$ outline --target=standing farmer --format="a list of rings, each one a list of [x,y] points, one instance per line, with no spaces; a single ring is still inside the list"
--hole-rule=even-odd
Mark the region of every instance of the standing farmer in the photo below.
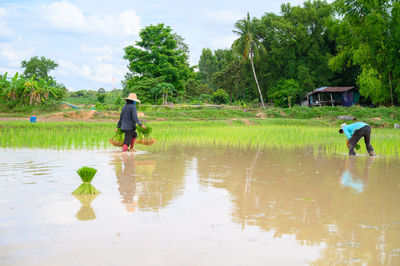
[[[134,93],[130,93],[126,99],[126,103],[122,109],[118,123],[117,128],[121,128],[121,130],[125,133],[124,142],[123,146],[122,151],[123,152],[127,151],[130,144],[131,144],[130,150],[133,150],[135,140],[137,139],[136,123],[144,129],[147,129],[141,122],[138,117],[137,113],[137,109],[134,102],[141,102],[137,99],[137,95]]]
[[[371,129],[369,125],[363,122],[359,122],[348,125],[347,126],[345,122],[340,126],[339,133],[344,133],[348,139],[346,145],[348,146],[349,150],[349,155],[356,155],[354,149],[360,139],[360,138],[364,137],[364,141],[366,146],[366,148],[370,156],[376,156],[376,155],[372,146],[370,143],[370,139]]]

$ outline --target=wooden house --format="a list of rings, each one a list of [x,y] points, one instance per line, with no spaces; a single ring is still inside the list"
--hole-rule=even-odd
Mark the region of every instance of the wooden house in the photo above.
[[[309,107],[314,106],[323,106],[327,105],[336,106],[340,105],[341,106],[349,107],[359,103],[360,95],[359,91],[356,87],[352,86],[353,87],[325,87],[319,88],[311,92],[306,95],[307,99],[307,104]]]

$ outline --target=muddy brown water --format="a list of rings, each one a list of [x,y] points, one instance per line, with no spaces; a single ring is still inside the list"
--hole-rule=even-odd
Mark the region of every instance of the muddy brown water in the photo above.
[[[181,146],[158,152],[121,153],[112,151],[63,151],[32,149],[0,149],[0,265],[400,265],[400,161],[360,156],[349,158],[345,155],[317,156],[303,151],[291,152],[260,150],[244,150],[224,148],[198,148]],[[95,197],[75,197],[71,194],[81,183],[76,171],[82,166],[90,166],[99,169],[91,184],[103,193]]]

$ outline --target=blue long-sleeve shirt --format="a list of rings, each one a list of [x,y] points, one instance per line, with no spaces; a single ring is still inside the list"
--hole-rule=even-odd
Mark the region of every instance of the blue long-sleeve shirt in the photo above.
[[[122,129],[120,130],[134,130],[136,125],[137,123],[140,127],[142,124],[138,117],[137,112],[136,106],[133,104],[125,104],[121,112],[119,121],[117,127]]]
[[[343,131],[347,138],[350,139],[353,135],[355,131],[365,126],[369,126],[369,125],[363,122],[359,122],[355,123],[352,124],[348,125],[347,125],[343,127]]]

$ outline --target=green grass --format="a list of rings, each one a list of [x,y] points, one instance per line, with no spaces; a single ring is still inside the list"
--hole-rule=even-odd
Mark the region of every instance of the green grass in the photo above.
[[[324,120],[330,122],[336,122],[338,116],[351,116],[355,117],[357,121],[363,121],[375,127],[393,127],[393,123],[400,123],[400,107],[389,107],[369,108],[356,106],[354,107],[328,107],[330,106],[308,108],[304,107],[296,106],[292,108],[266,108],[265,113],[272,118],[285,118],[308,119],[315,119]]]
[[[198,108],[177,106],[169,107],[158,107],[138,105],[138,111],[143,112],[146,116],[144,120],[149,121],[156,121],[162,119],[170,121],[187,121],[200,120],[204,121],[238,119],[254,119],[263,115],[267,118],[301,119],[302,120],[311,121],[316,125],[328,125],[335,126],[344,122],[350,123],[353,121],[346,121],[338,119],[339,116],[351,116],[356,118],[356,121],[363,121],[375,127],[388,128],[392,128],[395,123],[400,124],[400,107],[381,107],[377,108],[355,107],[346,108],[344,107],[330,107],[328,106],[311,108],[296,106],[292,108],[268,108],[264,109],[256,108],[227,108],[200,106]],[[61,104],[58,109],[29,111],[19,113],[1,112],[0,117],[6,118],[31,116],[31,114],[44,115],[53,112],[60,112]],[[104,118],[115,118],[115,113],[119,113],[121,107],[108,104],[100,105],[95,109],[102,113]],[[93,107],[87,106],[85,111],[89,111]],[[74,111],[70,109],[67,111]]]
[[[204,109],[200,108],[182,109],[181,108],[173,109],[160,107],[150,108],[143,108],[139,107],[139,111],[144,112],[146,116],[146,119],[155,120],[160,118],[164,118],[170,120],[178,121],[197,120],[222,120],[236,118],[254,118],[255,114],[252,112],[244,110],[226,109]]]
[[[296,106],[292,108],[270,108],[262,109],[258,108],[244,109],[220,109],[213,107],[203,107],[193,108],[187,107],[181,108],[157,107],[139,106],[139,111],[144,112],[148,120],[164,119],[176,121],[205,120],[216,120],[237,119],[244,118],[248,119],[255,118],[257,114],[263,113],[266,118],[280,118],[293,119],[312,120],[317,125],[321,123],[328,124],[335,126],[345,121],[337,118],[340,116],[352,116],[358,121],[363,121],[375,127],[393,128],[394,123],[400,123],[400,107],[389,107],[369,108],[356,106],[348,108],[346,107],[330,107],[328,106],[311,108]],[[353,121],[346,121],[350,123]]]
[[[142,149],[158,149],[166,146],[178,144],[201,146],[221,146],[247,148],[268,148],[292,150],[302,148],[310,149],[324,154],[347,153],[344,135],[338,134],[338,127],[317,124],[311,120],[274,119],[252,120],[254,125],[247,125],[239,119],[232,123],[228,121],[162,121],[149,123],[153,130],[152,135],[158,142],[151,147],[142,147]],[[66,149],[116,149],[107,142],[114,134],[115,123],[105,122],[63,122],[41,123],[32,124],[28,122],[15,121],[13,122],[0,122],[0,147],[32,147]],[[372,128],[371,142],[378,155],[392,157],[400,155],[400,137],[399,130],[390,129]],[[367,154],[365,146],[361,140],[361,149],[357,152]]]

